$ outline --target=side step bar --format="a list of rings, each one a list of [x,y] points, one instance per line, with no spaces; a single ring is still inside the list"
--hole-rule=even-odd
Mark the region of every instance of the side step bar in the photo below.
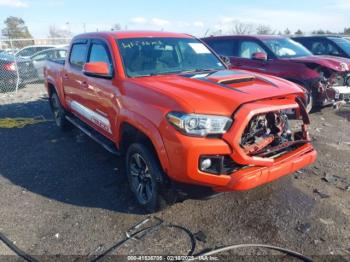
[[[98,143],[109,152],[115,155],[120,156],[120,153],[115,146],[113,142],[99,133],[77,118],[73,116],[66,116],[66,119],[71,123],[78,128],[84,133],[96,142]]]

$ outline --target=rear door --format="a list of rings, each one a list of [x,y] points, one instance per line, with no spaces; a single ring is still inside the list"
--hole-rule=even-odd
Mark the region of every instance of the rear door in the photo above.
[[[83,67],[87,60],[89,47],[89,41],[85,39],[80,39],[73,42],[71,49],[69,58],[62,73],[64,91],[68,106],[71,108],[72,112],[76,115],[82,120],[91,125],[91,110],[94,110],[95,100],[95,95],[93,87],[89,86],[87,82],[87,77],[83,73]]]
[[[231,40],[232,39],[208,39],[210,40],[205,40],[206,42],[218,55],[228,57],[232,57],[236,55],[235,52],[236,48],[234,47],[238,44],[236,42]]]

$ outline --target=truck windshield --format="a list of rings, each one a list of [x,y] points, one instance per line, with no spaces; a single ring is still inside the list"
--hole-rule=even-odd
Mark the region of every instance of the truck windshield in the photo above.
[[[277,38],[273,39],[267,39],[263,40],[263,41],[272,52],[279,58],[294,58],[299,57],[310,56],[313,54],[309,51],[308,51],[305,47],[298,43],[290,39],[286,38]]]
[[[126,73],[130,77],[137,77],[155,75],[168,74],[194,71],[198,72],[203,71],[218,70],[225,69],[225,67],[221,62],[204,44],[197,40],[192,38],[164,38],[166,37],[156,38],[130,38],[117,40]]]

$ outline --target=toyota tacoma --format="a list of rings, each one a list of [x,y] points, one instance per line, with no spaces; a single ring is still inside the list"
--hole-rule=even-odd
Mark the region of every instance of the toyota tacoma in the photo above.
[[[310,142],[308,131],[309,119],[304,105],[305,93],[298,85],[279,78],[240,70],[231,71],[224,65],[222,60],[199,40],[189,35],[161,32],[101,32],[80,35],[73,38],[66,61],[49,62],[44,70],[45,81],[54,118],[58,127],[65,130],[74,125],[115,154],[125,156],[125,168],[130,188],[139,203],[149,212],[154,212],[164,203],[171,202],[174,196],[182,194],[185,188],[199,188],[208,194],[229,191],[252,189],[294,172],[314,162],[317,154]]]

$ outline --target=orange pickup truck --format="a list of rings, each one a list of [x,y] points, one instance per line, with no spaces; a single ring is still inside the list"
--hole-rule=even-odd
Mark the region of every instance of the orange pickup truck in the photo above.
[[[49,62],[44,70],[46,86],[57,126],[65,130],[73,124],[113,153],[125,156],[126,173],[130,187],[138,202],[149,212],[153,212],[180,192],[195,188],[207,195],[219,192],[251,189],[296,171],[314,162],[316,158],[316,153],[310,142],[308,131],[309,119],[305,109],[305,92],[298,85],[276,77],[240,70],[230,71],[221,59],[201,41],[189,35],[160,32],[104,32],[79,35],[72,40],[66,61]]]

